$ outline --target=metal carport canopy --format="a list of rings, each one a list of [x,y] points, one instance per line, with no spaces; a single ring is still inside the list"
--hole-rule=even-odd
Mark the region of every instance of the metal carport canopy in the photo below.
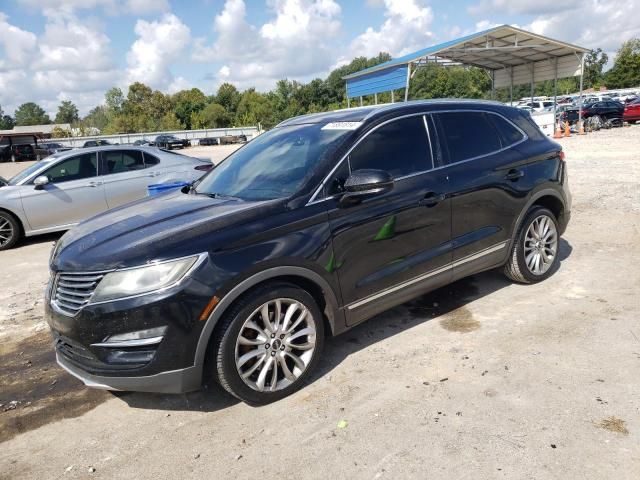
[[[347,99],[404,88],[406,101],[413,66],[418,67],[429,62],[443,63],[447,62],[479,67],[488,70],[491,75],[493,88],[540,81],[582,75],[583,56],[589,49],[546,37],[508,25],[503,25],[420,50],[415,52],[343,77],[347,82]]]

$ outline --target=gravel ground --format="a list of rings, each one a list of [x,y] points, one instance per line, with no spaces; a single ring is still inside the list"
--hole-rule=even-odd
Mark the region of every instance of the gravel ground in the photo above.
[[[508,283],[499,272],[488,272],[460,281],[381,315],[328,343],[320,367],[311,385],[285,400],[257,409],[234,401],[218,389],[184,395],[114,394],[86,389],[55,366],[45,328],[41,329],[41,297],[47,275],[46,261],[55,236],[35,240],[0,255],[2,270],[0,358],[0,478],[274,478],[423,478],[635,479],[640,478],[640,278],[640,157],[640,125],[560,140],[567,154],[570,183],[574,196],[573,217],[561,246],[561,266],[557,273],[542,284],[525,286]]]

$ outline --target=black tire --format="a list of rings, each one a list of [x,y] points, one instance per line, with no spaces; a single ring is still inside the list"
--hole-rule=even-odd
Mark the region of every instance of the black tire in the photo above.
[[[286,283],[270,283],[250,291],[233,304],[220,320],[210,342],[205,369],[205,381],[214,379],[227,391],[237,398],[251,405],[264,405],[288,396],[304,386],[319,360],[324,343],[324,323],[322,314],[314,298],[306,291],[294,285]],[[315,326],[315,348],[306,367],[295,381],[282,389],[271,391],[259,391],[249,386],[242,378],[236,366],[236,343],[243,326],[256,310],[267,302],[276,299],[291,299],[302,304],[308,309]],[[261,372],[262,367],[255,372]]]
[[[14,247],[21,238],[22,236],[22,229],[20,223],[13,214],[3,210],[0,210],[0,251],[9,249]]]
[[[536,283],[544,280],[553,274],[557,268],[559,261],[559,229],[556,217],[550,210],[540,206],[533,206],[526,215],[519,228],[512,245],[509,258],[504,268],[504,272],[507,277],[515,282],[527,284]],[[533,272],[527,265],[525,257],[525,237],[532,223],[541,216],[546,216],[552,221],[555,228],[556,242],[556,250],[551,264],[543,273],[537,274]]]

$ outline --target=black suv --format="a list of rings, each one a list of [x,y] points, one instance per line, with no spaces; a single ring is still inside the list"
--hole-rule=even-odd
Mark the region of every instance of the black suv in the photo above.
[[[303,384],[318,361],[326,336],[336,335],[385,310],[460,278],[488,269],[503,268],[509,278],[527,284],[545,279],[557,268],[559,242],[569,220],[571,200],[562,148],[542,134],[528,113],[488,101],[424,101],[314,114],[291,119],[250,141],[190,187],[117,208],[80,224],[61,238],[51,256],[51,279],[46,296],[46,317],[54,335],[58,363],[88,385],[101,388],[161,392],[182,392],[200,388],[203,380],[214,379],[235,396],[252,404],[268,403],[291,393]]]

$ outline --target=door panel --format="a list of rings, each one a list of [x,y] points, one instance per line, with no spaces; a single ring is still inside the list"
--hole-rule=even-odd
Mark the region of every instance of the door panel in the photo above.
[[[21,196],[24,210],[32,230],[48,229],[77,223],[83,220],[106,210],[107,206],[101,177],[97,176],[97,161],[95,152],[72,157],[58,163],[43,173],[49,178],[50,182],[41,189],[37,190],[34,185],[25,185],[21,187]]]
[[[348,323],[353,324],[382,310],[405,301],[400,292],[394,292],[366,302],[367,297],[449,264],[451,260],[450,230],[451,208],[450,199],[445,199],[432,206],[421,205],[428,192],[440,192],[446,189],[446,179],[443,173],[430,172],[398,181],[391,192],[377,197],[368,199],[357,205],[341,208],[338,200],[331,200],[329,219],[333,237],[334,259],[332,264],[337,271],[347,312]],[[347,306],[358,302],[363,304],[355,306]],[[446,272],[441,272],[445,277],[450,278]]]
[[[147,193],[147,186],[156,183],[155,179],[158,174],[155,167],[148,168],[143,159],[142,151],[137,150],[113,150],[101,152],[101,159],[106,199],[109,209],[146,197]]]
[[[506,256],[506,243],[511,237],[513,223],[524,206],[532,187],[532,178],[538,178],[529,171],[532,167],[526,163],[517,147],[505,148],[523,139],[523,134],[500,116],[482,112],[436,113],[438,139],[444,151],[445,161],[449,165],[444,168],[449,180],[449,193],[451,197],[453,257],[454,265],[469,257],[501,244]],[[503,254],[498,250],[498,256]]]

